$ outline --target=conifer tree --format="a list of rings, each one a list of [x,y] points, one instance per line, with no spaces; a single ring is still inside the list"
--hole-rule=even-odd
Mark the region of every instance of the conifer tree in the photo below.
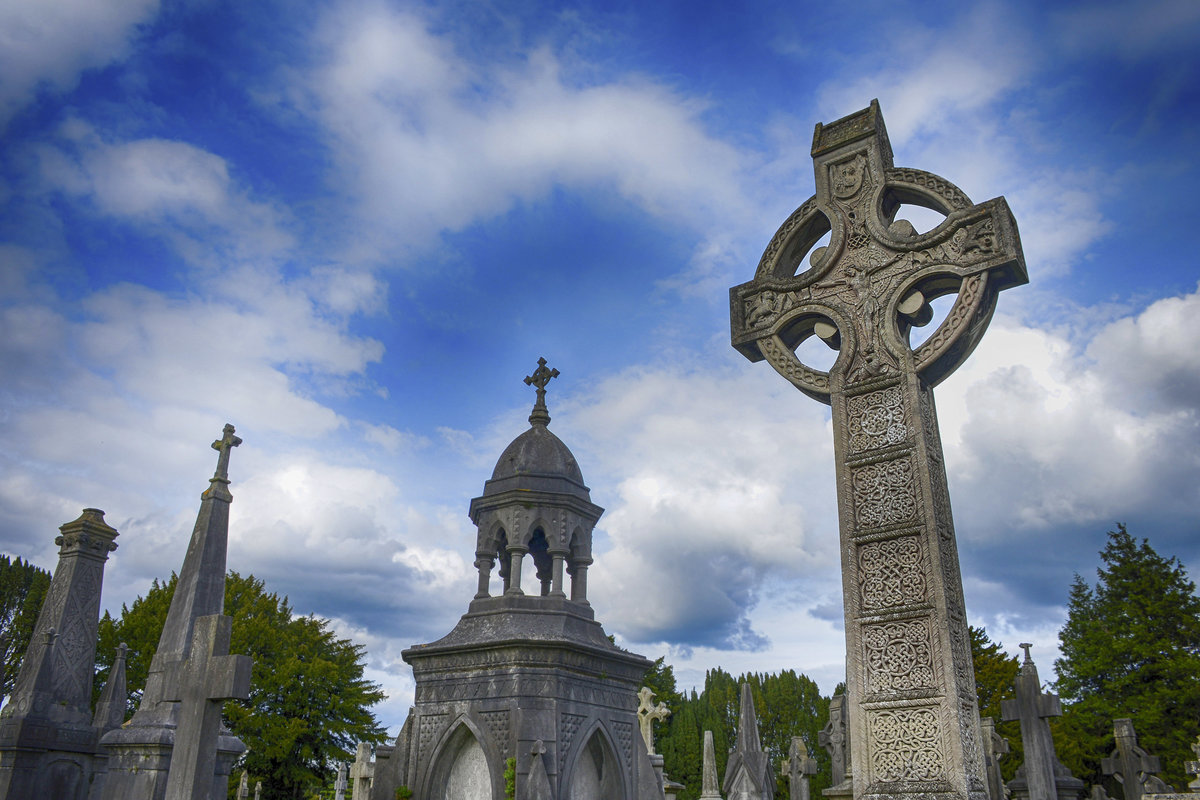
[[[0,555],[0,700],[10,695],[33,634],[33,630],[51,580],[51,573],[19,558],[12,560],[6,555]]]
[[[1058,728],[1071,743],[1059,755],[1078,777],[1097,783],[1101,780],[1099,761],[1113,746],[1113,718],[1132,717],[1142,747],[1162,760],[1164,781],[1177,787],[1187,782],[1181,767],[1191,754],[1188,746],[1200,732],[1200,599],[1182,564],[1175,558],[1162,558],[1144,538],[1139,542],[1120,524],[1115,532],[1110,531],[1094,588],[1077,575],[1070,591],[1067,622],[1060,633],[1062,657],[1054,663],[1059,676],[1056,687],[1066,707]]]

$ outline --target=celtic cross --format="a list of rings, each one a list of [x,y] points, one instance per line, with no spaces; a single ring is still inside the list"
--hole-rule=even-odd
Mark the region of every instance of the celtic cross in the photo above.
[[[654,702],[655,692],[648,687],[642,687],[638,694],[639,704],[637,711],[640,730],[646,746],[647,754],[655,755],[652,727],[653,723],[660,722],[671,714],[666,704],[661,702],[656,705]]]
[[[544,425],[549,423],[550,419],[545,402],[546,387],[550,380],[559,376],[560,372],[556,369],[547,368],[547,360],[541,356],[538,360],[538,366],[532,375],[524,377],[525,384],[535,386],[537,394],[534,408],[529,418],[531,424],[539,423]]]
[[[949,181],[919,170],[895,168],[880,108],[875,100],[867,109],[816,129],[812,146],[817,191],[784,222],[761,257],[754,279],[730,290],[732,345],[752,361],[765,360],[801,391],[832,406],[840,528],[847,659],[848,720],[854,796],[985,798],[984,766],[961,581],[932,388],[962,363],[980,339],[995,308],[998,292],[1027,280],[1016,224],[1003,197],[975,205]],[[922,345],[910,348],[908,332],[932,319],[929,300],[958,293],[947,317]],[[814,334],[839,352],[827,372],[801,362],[794,350]],[[947,215],[938,227],[922,235],[895,214],[905,202]],[[800,261],[812,250],[807,269]],[[816,247],[827,233],[829,245]]]

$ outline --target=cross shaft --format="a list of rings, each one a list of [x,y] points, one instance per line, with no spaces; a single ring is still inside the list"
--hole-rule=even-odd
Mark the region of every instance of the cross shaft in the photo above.
[[[1027,281],[1015,222],[1002,197],[976,206],[947,180],[913,169],[896,169],[877,102],[867,109],[815,130],[812,152],[818,192],[785,221],[764,252],[753,280],[730,289],[732,345],[752,361],[766,360],[802,392],[832,405],[847,638],[847,723],[854,798],[985,798],[984,765],[957,552],[932,387],[962,363],[983,334],[1000,290]],[[907,344],[910,327],[929,320],[928,300],[956,292],[956,303],[933,336],[915,350]],[[794,348],[815,334],[840,351],[828,372],[801,363]],[[942,225],[922,235],[894,215],[902,203],[922,205],[947,215]],[[800,261],[811,249],[810,267],[802,270]],[[828,233],[829,246],[812,249]]]

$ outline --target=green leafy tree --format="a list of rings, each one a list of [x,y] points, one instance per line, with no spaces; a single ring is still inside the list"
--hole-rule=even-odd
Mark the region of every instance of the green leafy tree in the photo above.
[[[51,579],[51,573],[19,558],[12,560],[6,555],[0,555],[0,699],[10,696],[26,652]]]
[[[993,718],[996,724],[996,731],[1008,741],[1011,752],[1001,760],[1001,770],[1005,779],[1010,781],[1023,759],[1023,752],[1018,721],[1002,722],[1001,701],[1013,698],[1016,677],[1020,666],[1018,658],[1007,654],[1000,643],[991,641],[985,629],[969,626],[969,631],[980,716]]]
[[[1132,717],[1142,747],[1163,760],[1163,779],[1176,787],[1187,782],[1181,767],[1191,755],[1188,745],[1200,731],[1200,597],[1179,560],[1161,557],[1144,538],[1139,542],[1120,524],[1116,532],[1110,530],[1094,588],[1076,574],[1069,596],[1068,619],[1060,634],[1062,657],[1055,662],[1058,678],[1056,688],[1066,706],[1055,741],[1068,740],[1073,746],[1060,749],[1060,758],[1079,777],[1098,784],[1101,780],[1099,760],[1113,747],[1113,718]],[[1110,792],[1119,790],[1110,782]]]
[[[248,769],[252,782],[262,780],[264,800],[300,800],[317,791],[334,776],[333,762],[352,760],[357,741],[382,742],[385,734],[369,708],[385,697],[379,687],[363,678],[363,647],[334,635],[327,620],[311,616],[295,616],[286,598],[267,592],[262,581],[230,571],[226,583],[225,613],[233,618],[231,652],[254,658],[250,699],[224,703],[225,723],[249,748],[236,770]],[[102,617],[98,657],[100,680],[105,678],[119,642],[128,644],[127,678],[132,701],[139,699],[177,581],[174,574],[168,582],[154,582],[148,594],[123,609],[120,618]]]

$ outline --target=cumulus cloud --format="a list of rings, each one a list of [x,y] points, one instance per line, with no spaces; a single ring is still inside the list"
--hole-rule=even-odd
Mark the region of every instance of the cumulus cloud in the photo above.
[[[703,105],[650,81],[631,76],[582,87],[565,76],[565,64],[546,48],[508,64],[479,65],[455,50],[448,39],[434,35],[420,16],[378,7],[331,13],[319,35],[329,59],[311,80],[315,112],[330,134],[338,165],[336,180],[360,202],[354,216],[371,230],[374,248],[426,243],[441,231],[454,231],[505,212],[517,202],[538,199],[556,185],[609,189],[649,212],[694,223],[712,216],[719,204],[723,216],[734,216],[745,203],[738,176],[743,157],[731,146],[703,132]]]
[[[61,92],[73,88],[83,70],[102,66],[125,57],[138,26],[151,20],[158,13],[158,0],[13,0],[0,6],[0,130],[14,113],[31,101],[39,87]]]

